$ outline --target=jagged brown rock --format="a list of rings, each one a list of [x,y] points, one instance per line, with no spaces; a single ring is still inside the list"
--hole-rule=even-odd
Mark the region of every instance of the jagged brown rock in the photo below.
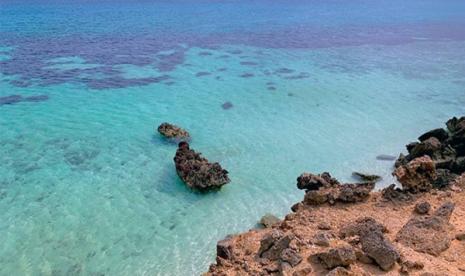
[[[405,155],[401,154],[396,162],[396,167],[406,166],[408,162],[423,156],[429,156],[432,160],[437,170],[438,177],[433,183],[434,188],[442,188],[446,187],[459,175],[465,172],[465,117],[458,118],[454,117],[447,122],[447,130],[440,128],[429,131],[425,133],[418,138],[420,142],[414,142],[407,145],[406,147],[409,154]]]
[[[381,190],[381,195],[383,199],[390,201],[407,201],[412,199],[412,198],[411,194],[395,186],[397,185],[393,184],[392,184],[387,187]]]
[[[439,207],[431,216],[412,217],[399,232],[396,238],[397,241],[419,252],[426,253],[437,256],[442,252],[449,248],[450,244],[454,237],[452,234],[453,227],[449,222],[450,217],[454,209],[454,203],[448,202]]]
[[[234,241],[232,238],[232,236],[229,236],[222,240],[217,243],[217,257],[224,258],[222,259],[232,260],[234,255],[233,253]]]
[[[157,131],[163,136],[173,141],[174,142],[179,142],[184,141],[188,142],[190,139],[190,134],[185,130],[175,125],[168,123],[165,122],[158,126]]]
[[[339,246],[341,247],[332,248],[327,251],[315,254],[314,256],[325,268],[332,269],[339,266],[348,267],[356,261],[356,257],[355,252],[353,248],[349,246]]]
[[[433,188],[433,183],[436,178],[436,171],[435,166],[432,160],[429,156],[424,156],[422,157],[416,158],[404,165],[399,166],[393,173],[401,184],[404,190],[410,191],[415,193],[428,191]]]
[[[319,175],[315,175],[310,173],[304,173],[300,175],[297,179],[297,188],[300,189],[309,191],[310,190],[317,190],[323,187],[329,188],[330,187],[338,185],[339,183],[336,179],[331,177],[331,175],[327,172],[323,173]]]
[[[196,152],[190,148],[188,142],[180,142],[174,160],[177,173],[182,180],[191,188],[203,191],[218,189],[222,186],[230,182],[227,171],[222,168],[220,164],[216,163],[211,163],[199,153]]]
[[[289,245],[294,238],[294,235],[290,234],[285,234],[278,230],[273,230],[260,241],[260,248],[257,254],[262,258],[270,260],[276,260],[280,258],[282,252],[289,247]]]
[[[325,172],[319,175],[309,174],[311,173],[305,173],[298,177],[297,182],[297,187],[300,189],[305,189],[306,193],[304,199],[304,204],[313,205],[318,205],[326,203],[333,204],[337,202],[343,202],[350,203],[359,202],[367,199],[369,195],[370,191],[372,191],[375,185],[373,182],[352,184],[341,184],[335,179],[330,176],[330,174]]]
[[[326,232],[317,232],[319,233],[315,234],[312,240],[312,243],[316,245],[324,247],[328,247],[330,244],[330,239],[334,238],[334,235],[330,233]]]
[[[429,131],[421,135],[421,136],[417,139],[422,142],[428,139],[433,137],[437,139],[442,142],[448,139],[449,137],[449,135],[447,131],[442,128],[438,128]]]
[[[431,209],[431,205],[429,203],[425,201],[421,201],[415,205],[414,209],[417,214],[423,215],[428,214]]]
[[[366,217],[357,220],[356,222],[347,226],[341,230],[340,235],[343,237],[348,237],[356,235],[358,236],[362,247],[362,251],[369,257],[373,259],[383,270],[387,271],[391,269],[399,258],[400,256],[398,252],[390,242],[386,240],[383,233],[387,231],[386,227],[378,222],[374,218]]]

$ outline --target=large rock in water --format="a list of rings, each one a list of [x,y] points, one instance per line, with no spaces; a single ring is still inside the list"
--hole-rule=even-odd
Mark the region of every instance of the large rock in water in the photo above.
[[[402,185],[403,189],[409,191],[416,193],[417,192],[422,192],[431,190],[433,187],[433,183],[437,177],[436,174],[435,164],[429,156],[424,156],[415,159],[409,162],[405,165],[401,165],[395,170],[393,174]]]
[[[426,253],[437,256],[442,252],[449,248],[451,242],[454,238],[453,231],[453,226],[449,223],[450,217],[454,209],[454,203],[448,202],[439,207],[432,216],[420,216],[411,218],[397,234],[396,240],[404,245],[409,247],[419,252]]]
[[[175,125],[167,123],[162,123],[157,129],[160,134],[165,137],[174,141],[180,142],[181,141],[189,141],[190,139],[190,134],[185,130]]]
[[[211,163],[205,158],[201,156],[202,155],[189,148],[189,144],[186,142],[180,142],[174,160],[177,173],[182,180],[190,187],[199,190],[204,191],[218,189],[222,186],[230,182],[228,175],[228,171],[223,169],[218,163]]]

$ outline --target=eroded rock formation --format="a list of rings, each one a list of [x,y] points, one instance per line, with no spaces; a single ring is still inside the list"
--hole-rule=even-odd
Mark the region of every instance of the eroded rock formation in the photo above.
[[[165,122],[158,126],[157,131],[163,136],[173,141],[174,142],[186,141],[186,142],[190,140],[190,134],[185,130],[175,125],[171,124]]]
[[[428,186],[439,188],[444,187],[459,175],[465,172],[465,117],[458,118],[454,117],[446,122],[447,130],[442,128],[434,129],[423,134],[418,138],[419,142],[414,142],[407,145],[408,156],[401,154],[396,162],[396,168],[403,168],[415,166],[410,163],[421,158],[423,165],[427,165],[431,171],[431,162],[433,163],[436,173],[433,179],[427,179],[430,184],[424,183],[412,189],[428,189]],[[406,183],[407,189],[411,189],[411,185]],[[408,176],[403,181],[408,182]],[[428,157],[432,160],[431,161],[424,159]],[[403,178],[402,170],[399,173]],[[400,178],[399,180],[403,185],[404,183]],[[396,170],[396,176],[399,177]]]
[[[326,203],[333,204],[340,202],[353,203],[362,201],[368,198],[370,191],[372,191],[375,185],[374,182],[351,184],[347,183],[345,184],[341,184],[327,172],[318,175],[308,173],[304,173],[297,178],[297,188],[306,190],[304,201],[305,204],[314,205],[318,205]]]
[[[227,170],[223,169],[219,163],[211,163],[199,153],[196,152],[190,148],[188,142],[180,142],[174,160],[177,173],[181,179],[191,188],[203,191],[218,189],[222,186],[230,182]]]

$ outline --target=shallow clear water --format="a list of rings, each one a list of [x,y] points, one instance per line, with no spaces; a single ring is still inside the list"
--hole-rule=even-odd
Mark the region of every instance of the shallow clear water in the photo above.
[[[305,1],[147,1],[136,4],[112,1],[68,4],[0,1],[0,97],[17,94],[24,96],[47,95],[49,100],[0,105],[0,275],[192,275],[205,271],[214,259],[216,241],[228,234],[252,229],[263,213],[286,214],[291,204],[301,200],[304,193],[296,189],[295,180],[300,173],[329,171],[342,180],[350,181],[351,172],[355,170],[377,173],[385,176],[381,186],[391,183],[390,170],[393,162],[377,161],[375,157],[380,154],[396,155],[423,131],[439,126],[450,116],[463,114],[465,101],[465,3],[460,1]],[[177,146],[166,142],[155,133],[156,126],[166,120],[187,128],[193,137],[192,147],[229,170],[232,182],[217,193],[199,194],[191,191],[177,178],[172,160]],[[234,104],[230,110],[223,110],[221,106],[226,100]]]

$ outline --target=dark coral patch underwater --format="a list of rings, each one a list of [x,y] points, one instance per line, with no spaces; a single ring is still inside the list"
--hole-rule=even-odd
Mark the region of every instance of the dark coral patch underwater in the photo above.
[[[9,105],[16,104],[22,102],[38,102],[47,101],[50,97],[46,95],[39,95],[24,97],[20,95],[9,95],[11,96],[0,97],[0,106],[3,105]]]

